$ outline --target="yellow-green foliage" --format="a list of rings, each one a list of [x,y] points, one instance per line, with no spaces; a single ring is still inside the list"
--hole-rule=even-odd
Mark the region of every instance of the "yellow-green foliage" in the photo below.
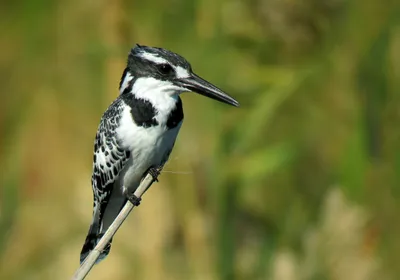
[[[198,74],[218,85],[240,101],[239,109],[220,104],[194,94],[183,94],[185,121],[174,150],[159,183],[152,187],[115,237],[110,256],[93,270],[87,279],[196,279],[351,280],[400,279],[400,10],[398,1],[356,0],[309,0],[301,1],[279,0],[109,1],[26,0],[0,2],[0,13],[0,279],[69,279],[79,264],[79,253],[91,219],[92,197],[90,182],[93,140],[101,114],[118,94],[118,85],[128,51],[136,43],[167,48],[186,56]]]

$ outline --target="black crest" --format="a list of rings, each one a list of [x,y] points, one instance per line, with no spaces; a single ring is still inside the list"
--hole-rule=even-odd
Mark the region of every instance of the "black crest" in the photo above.
[[[164,71],[166,66],[172,65],[181,67],[191,72],[191,66],[187,60],[181,56],[175,53],[165,49],[161,48],[152,47],[144,46],[136,44],[136,47],[132,48],[128,56],[127,67],[132,76],[137,78],[144,77],[153,77],[162,80],[170,79],[175,76],[175,73],[170,71]],[[166,61],[168,63],[161,63],[156,60],[152,60],[151,57],[159,58]]]

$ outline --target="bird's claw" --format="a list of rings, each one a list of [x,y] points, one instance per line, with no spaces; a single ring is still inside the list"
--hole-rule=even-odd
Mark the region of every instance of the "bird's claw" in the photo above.
[[[158,180],[158,176],[159,176],[161,172],[161,168],[159,167],[153,167],[149,169],[148,172],[153,178],[154,181],[159,182]]]
[[[136,206],[136,207],[140,205],[141,199],[142,198],[138,198],[136,195],[132,194],[127,194],[126,196],[129,201],[135,206]]]

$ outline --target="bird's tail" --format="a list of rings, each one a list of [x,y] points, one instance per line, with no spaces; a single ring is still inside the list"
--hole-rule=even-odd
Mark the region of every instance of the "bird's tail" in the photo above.
[[[80,263],[81,265],[92,250],[93,250],[103,235],[104,234],[90,234],[90,232],[87,236],[80,255]],[[100,255],[96,262],[96,264],[98,263],[105,258],[109,254],[111,246],[112,240],[111,240],[106,246]]]
[[[100,240],[104,233],[100,233],[100,226],[101,226],[99,214],[101,208],[97,206],[99,205],[95,205],[93,213],[93,218],[92,223],[90,227],[84,244],[81,251],[80,258],[80,264],[84,263],[83,262],[89,254],[95,247]],[[109,254],[112,240],[106,245],[106,247],[101,253],[97,261],[96,260],[96,264],[100,262],[102,260]]]

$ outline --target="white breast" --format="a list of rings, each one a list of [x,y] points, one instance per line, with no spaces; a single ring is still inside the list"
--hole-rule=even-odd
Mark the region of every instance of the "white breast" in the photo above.
[[[181,121],[175,128],[168,130],[165,124],[161,124],[153,127],[146,128],[138,126],[133,121],[129,106],[126,106],[123,112],[119,127],[116,132],[123,147],[131,151],[131,158],[127,163],[120,177],[125,188],[127,188],[131,191],[136,189],[143,175],[150,167],[159,165],[165,156],[172,148],[182,123]]]

